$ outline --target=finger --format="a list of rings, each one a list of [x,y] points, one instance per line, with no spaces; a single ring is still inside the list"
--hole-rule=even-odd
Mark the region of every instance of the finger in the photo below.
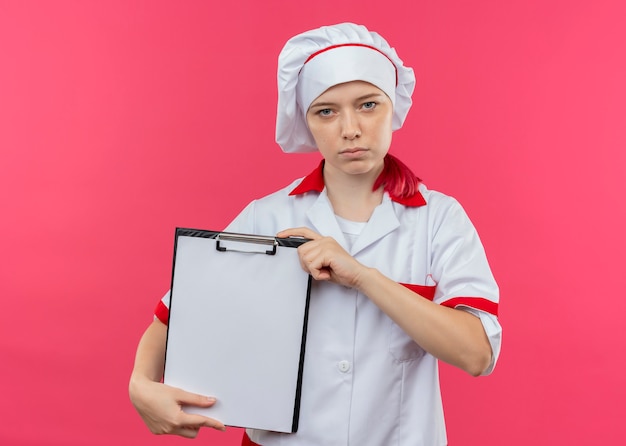
[[[317,269],[311,272],[311,275],[315,280],[320,281],[327,281],[331,280],[331,273],[329,269],[327,268],[320,268],[322,269]]]
[[[193,393],[187,392],[179,388],[179,392],[177,392],[176,397],[177,401],[181,404],[199,407],[211,407],[216,403],[216,399],[213,397],[209,397]]]
[[[207,427],[222,431],[225,431],[226,429],[225,425],[220,421],[215,419],[195,414],[191,414],[185,413],[183,418],[181,416],[181,425],[188,428],[194,428],[198,429],[202,427]]]
[[[189,427],[179,427],[174,433],[183,437],[191,439],[196,438],[199,432],[199,428]]]
[[[315,250],[308,253],[303,253],[301,257],[301,263],[305,271],[309,273],[315,280],[329,280],[331,276],[331,272],[319,250]]]
[[[315,232],[308,228],[304,227],[300,227],[298,228],[291,228],[278,232],[276,236],[280,238],[295,237],[301,237],[314,240],[322,237]]]

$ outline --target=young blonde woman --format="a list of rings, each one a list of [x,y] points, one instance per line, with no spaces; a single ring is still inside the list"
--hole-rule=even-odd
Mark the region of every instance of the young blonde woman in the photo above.
[[[298,248],[301,267],[313,277],[298,433],[286,434],[248,429],[244,436],[243,445],[398,445],[447,445],[437,368],[439,359],[477,376],[491,373],[500,351],[501,329],[497,319],[499,293],[477,233],[457,200],[429,189],[402,163],[389,153],[393,132],[401,127],[411,104],[415,76],[381,36],[359,25],[345,23],[309,31],[289,39],[280,55],[278,71],[279,92],[276,139],[285,152],[320,151],[322,162],[307,176],[270,195],[250,203],[226,230],[234,232],[306,237],[311,240]],[[152,432],[195,437],[200,427],[225,428],[215,419],[184,413],[182,405],[212,406],[215,400],[161,384],[169,294],[158,305],[155,319],[140,342],[130,384],[130,398]]]

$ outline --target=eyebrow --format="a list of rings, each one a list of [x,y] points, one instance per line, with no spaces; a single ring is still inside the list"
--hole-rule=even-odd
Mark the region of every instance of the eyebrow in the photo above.
[[[371,99],[378,97],[382,97],[383,93],[379,93],[375,92],[377,93],[370,93],[356,98],[354,102],[359,102],[364,100]],[[309,107],[309,109],[314,108],[320,107],[324,107],[336,105],[336,103],[332,102],[313,102]]]

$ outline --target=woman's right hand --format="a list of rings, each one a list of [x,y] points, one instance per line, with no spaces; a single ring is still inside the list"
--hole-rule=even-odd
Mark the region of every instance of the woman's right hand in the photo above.
[[[224,431],[226,426],[219,421],[211,418],[185,412],[182,406],[193,406],[203,408],[212,407],[215,403],[215,399],[195,394],[161,383],[161,378],[163,374],[167,329],[166,325],[155,319],[149,326],[143,335],[138,346],[134,366],[129,385],[129,395],[132,403],[152,433],[157,434],[172,434],[194,439],[201,427],[209,427]]]
[[[177,435],[188,438],[195,438],[202,427],[210,427],[222,431],[226,429],[223,423],[217,420],[200,415],[187,413],[183,410],[183,406],[193,406],[203,408],[211,407],[216,403],[215,398],[199,395],[144,378],[133,376],[130,381],[129,392],[132,403],[151,432],[155,434],[168,434]]]

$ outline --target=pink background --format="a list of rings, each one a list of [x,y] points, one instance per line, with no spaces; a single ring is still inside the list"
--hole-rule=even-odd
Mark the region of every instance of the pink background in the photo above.
[[[405,128],[395,134],[392,152],[409,164],[429,187],[455,196],[463,203],[480,232],[502,292],[501,319],[505,332],[501,361],[492,377],[475,379],[442,365],[442,385],[451,445],[614,445],[626,443],[624,297],[626,122],[626,12],[622,1],[529,0],[437,1],[151,1],[56,1],[0,0],[0,274],[3,291],[0,348],[0,445],[189,445],[185,439],[151,436],[127,399],[127,384],[136,344],[169,280],[175,226],[221,229],[252,198],[269,193],[314,168],[319,155],[284,155],[274,143],[276,57],[286,38],[306,29],[347,20],[363,23],[385,36],[417,73],[418,86]],[[197,444],[236,445],[241,432],[233,428],[226,435],[204,430]]]

